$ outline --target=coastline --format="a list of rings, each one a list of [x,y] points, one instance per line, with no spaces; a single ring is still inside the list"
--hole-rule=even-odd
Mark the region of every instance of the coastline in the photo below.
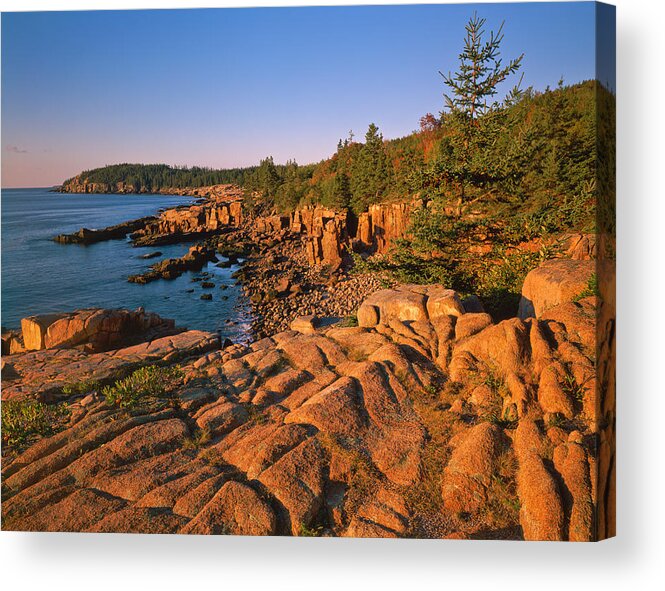
[[[249,328],[249,303],[230,276],[238,266],[226,269],[209,266],[200,271],[210,273],[218,287],[214,292],[218,300],[215,306],[199,300],[200,284],[193,282],[191,272],[173,282],[160,282],[147,287],[132,285],[126,282],[128,275],[142,272],[153,262],[170,257],[179,257],[187,252],[188,245],[184,242],[152,248],[148,246],[136,248],[122,235],[87,246],[81,244],[63,245],[52,241],[55,234],[76,232],[82,226],[95,229],[118,225],[122,220],[156,216],[163,210],[192,204],[195,199],[180,196],[64,195],[33,189],[3,192],[3,289],[2,324],[4,328],[20,329],[21,317],[86,308],[144,308],[177,321],[179,325],[209,331],[221,330],[224,338],[239,339],[238,335]],[[237,321],[234,325],[223,323],[226,318]],[[237,304],[243,308],[238,312],[232,310]],[[229,287],[222,292],[221,285]]]
[[[377,277],[347,273],[351,248],[361,257],[366,239],[376,252],[387,228],[375,224],[369,233],[351,235],[344,216],[324,208],[304,208],[288,216],[247,217],[238,199],[217,188],[203,202],[163,211],[155,218],[141,221],[129,237],[137,246],[197,240],[185,256],[154,262],[141,277],[162,283],[216,260],[224,268],[241,265],[233,275],[248,296],[256,315],[250,343],[231,343],[210,332],[174,328],[171,323],[144,311],[89,310],[25,320],[22,343],[30,349],[3,355],[3,407],[43,417],[41,425],[9,431],[10,445],[3,446],[3,522],[9,529],[201,534],[448,538],[473,538],[497,535],[504,539],[589,541],[613,535],[614,455],[609,445],[615,427],[598,400],[597,383],[610,381],[614,346],[612,285],[600,284],[599,294],[588,289],[596,268],[596,242],[592,235],[575,241],[569,258],[549,259],[527,274],[517,315],[496,322],[478,301],[440,285],[385,284]],[[391,219],[393,234],[402,223],[404,204],[374,208],[372,220]],[[76,233],[83,242],[106,236],[102,234]],[[596,342],[602,364],[596,367]],[[608,334],[597,341],[597,329]]]
[[[252,336],[257,339],[286,328],[292,320],[300,316],[316,314],[343,318],[350,316],[367,296],[390,283],[369,274],[351,274],[347,272],[349,264],[345,243],[350,244],[345,220],[340,212],[319,208],[297,211],[290,216],[247,217],[242,211],[243,189],[230,184],[192,189],[173,189],[174,193],[188,197],[198,198],[195,203],[166,209],[156,216],[125,222],[112,227],[93,230],[82,229],[73,234],[57,236],[53,239],[63,244],[88,244],[116,238],[123,232],[129,235],[133,245],[157,247],[166,244],[193,243],[188,254],[177,259],[164,259],[150,265],[144,273],[129,277],[129,281],[141,283],[174,278],[186,271],[200,272],[206,261],[225,267],[236,264],[241,268],[233,274],[252,306]],[[373,237],[366,232],[365,241],[373,243]],[[61,192],[79,193],[84,191],[69,191],[61,186]]]

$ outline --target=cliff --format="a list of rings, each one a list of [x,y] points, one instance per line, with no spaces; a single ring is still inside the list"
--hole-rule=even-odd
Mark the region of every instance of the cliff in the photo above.
[[[143,193],[173,195],[199,196],[204,197],[222,195],[227,196],[235,191],[240,191],[237,196],[242,197],[242,191],[236,185],[228,184],[218,184],[199,187],[186,187],[158,186],[148,188],[144,186],[139,187],[131,182],[121,181],[105,183],[92,181],[83,175],[77,175],[55,188],[55,192],[68,193],[105,194],[139,194]]]
[[[243,221],[242,201],[226,193],[217,197],[210,197],[204,203],[165,210],[155,219],[148,222],[131,234],[132,239],[136,246],[142,246],[162,244],[168,242],[178,242],[184,237],[202,236],[242,225]]]
[[[287,215],[256,216],[248,215],[243,208],[244,190],[234,185],[216,185],[194,189],[172,189],[161,192],[202,197],[202,203],[167,209],[156,217],[142,218],[100,230],[82,229],[73,234],[57,236],[55,240],[62,243],[93,243],[101,240],[122,238],[129,233],[136,246],[152,246],[180,241],[184,238],[200,237],[242,227],[248,228],[258,237],[286,232],[296,234],[304,240],[309,265],[326,265],[336,270],[343,265],[345,252],[386,253],[394,239],[403,237],[407,231],[411,212],[420,205],[420,201],[373,205],[356,219],[351,213],[317,206],[302,207]],[[66,185],[69,192],[133,192],[131,185],[120,184],[111,191],[108,186],[91,185],[82,181],[76,181]]]
[[[369,254],[386,253],[394,239],[404,237],[407,231],[411,214],[420,204],[419,200],[405,203],[384,204],[372,205],[367,212],[360,214],[356,220],[350,212],[333,210],[319,206],[311,206],[298,209],[290,215],[273,216],[254,219],[254,227],[257,232],[267,234],[286,230],[304,237],[309,265],[327,265],[335,269],[342,265],[345,252],[365,252]]]

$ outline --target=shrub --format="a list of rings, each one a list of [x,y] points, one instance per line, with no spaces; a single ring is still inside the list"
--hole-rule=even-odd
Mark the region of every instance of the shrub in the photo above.
[[[108,404],[122,408],[131,408],[137,405],[141,400],[160,398],[168,394],[182,381],[182,371],[177,367],[164,368],[156,366],[147,366],[134,371],[130,376],[118,381],[112,386],[106,386],[102,392]]]
[[[91,380],[89,381],[82,381],[65,385],[62,390],[63,394],[68,397],[81,396],[97,390],[100,388],[101,384],[95,380]]]
[[[569,367],[567,367],[561,383],[562,388],[566,395],[576,401],[579,405],[583,405],[586,392],[586,389],[582,386],[578,384]]]
[[[496,319],[501,319],[515,315],[521,295],[521,291],[524,280],[529,271],[537,267],[541,259],[540,254],[536,253],[521,251],[506,252],[506,248],[496,247],[496,256],[478,262],[473,271],[475,278],[470,290],[476,293],[484,303],[489,313]]]
[[[2,403],[1,414],[2,436],[2,443],[6,445],[15,446],[23,445],[36,436],[47,436],[52,434],[56,431],[59,424],[68,416],[69,412],[65,405],[47,405],[35,400],[20,400],[14,401],[10,400]]]
[[[344,318],[338,325],[340,327],[347,328],[359,326],[358,325],[357,313],[352,313]]]

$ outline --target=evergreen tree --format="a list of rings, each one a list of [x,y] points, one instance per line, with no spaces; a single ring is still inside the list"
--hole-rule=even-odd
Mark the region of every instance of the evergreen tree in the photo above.
[[[467,196],[465,191],[468,184],[478,180],[480,184],[496,178],[489,151],[505,120],[500,116],[504,113],[503,104],[497,102],[487,103],[497,94],[499,85],[520,68],[523,54],[504,66],[500,57],[500,46],[503,39],[503,23],[497,33],[491,32],[486,41],[484,27],[486,20],[474,14],[466,24],[466,35],[463,49],[459,56],[459,70],[453,75],[440,73],[453,96],[444,94],[446,110],[441,114],[444,125],[451,130],[442,143],[439,164],[443,176],[457,185],[457,207],[460,214]],[[511,101],[518,100],[519,91],[514,88]]]
[[[373,122],[369,127],[365,137],[365,143],[352,166],[351,186],[352,196],[351,207],[357,214],[366,210],[369,204],[379,201],[381,196],[386,193],[390,185],[391,170],[384,146],[383,137],[379,132],[378,128]]]
[[[351,189],[349,177],[346,173],[342,172],[335,175],[333,188],[334,206],[338,208],[345,209],[349,208],[351,204]]]
[[[280,178],[274,163],[272,155],[262,160],[261,160],[258,171],[258,178],[259,188],[265,198],[270,199],[274,198],[277,188],[280,184]]]

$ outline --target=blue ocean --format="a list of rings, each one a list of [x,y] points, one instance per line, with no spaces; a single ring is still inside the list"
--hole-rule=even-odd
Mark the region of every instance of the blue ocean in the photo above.
[[[179,326],[216,332],[236,342],[247,339],[250,323],[249,303],[231,276],[237,267],[223,269],[210,262],[203,272],[209,273],[216,288],[205,290],[193,278],[200,273],[186,273],[173,281],[160,280],[144,285],[126,282],[129,275],[144,272],[152,264],[164,258],[182,256],[190,245],[184,244],[134,249],[126,239],[108,241],[86,246],[57,244],[51,240],[57,234],[74,232],[82,227],[101,228],[128,220],[158,213],[160,209],[192,202],[188,197],[158,195],[69,194],[54,193],[46,189],[2,189],[1,194],[1,324],[7,328],[18,328],[22,317],[37,314],[66,311],[89,307],[134,309],[141,306],[164,317],[174,319]],[[145,260],[139,256],[159,250],[162,257]],[[200,300],[203,292],[212,293],[212,301]],[[222,284],[229,286],[226,290],[218,289]]]

